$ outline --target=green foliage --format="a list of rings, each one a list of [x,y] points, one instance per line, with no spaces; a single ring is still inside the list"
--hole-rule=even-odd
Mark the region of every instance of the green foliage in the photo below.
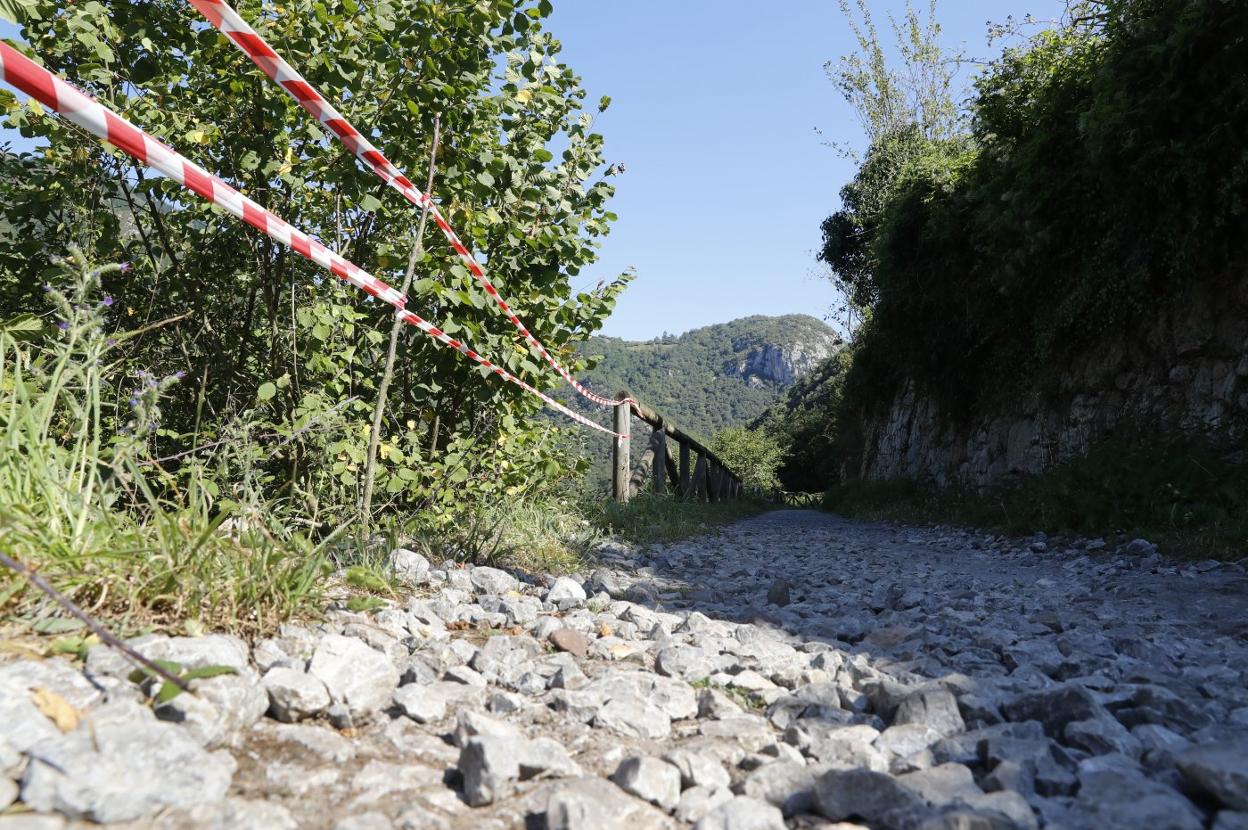
[[[590,552],[593,546],[602,539],[602,532],[587,519],[586,508],[565,494],[552,493],[539,498],[530,498],[481,510],[457,528],[449,540],[458,558],[492,564],[507,563],[526,570],[559,573],[581,571],[591,559]],[[597,508],[589,507],[591,513]]]
[[[237,674],[237,670],[231,666],[213,665],[189,668],[176,661],[166,660],[153,660],[152,663],[169,674],[187,683],[197,679],[205,679],[220,676]],[[159,704],[167,703],[177,697],[184,690],[171,681],[162,679],[157,673],[146,667],[140,667],[131,672],[129,678],[131,683],[156,687],[156,691],[152,698],[154,703]]]
[[[921,17],[908,0],[901,20],[889,18],[900,67],[892,68],[866,0],[838,0],[841,13],[855,36],[857,51],[825,66],[826,71],[855,111],[871,146],[886,141],[889,137],[914,130],[925,139],[938,142],[952,138],[960,133],[962,114],[953,97],[953,82],[962,55],[949,52],[940,45],[936,0],[929,0],[926,18]]]
[[[387,607],[386,601],[376,596],[358,595],[350,598],[347,602],[347,610],[359,613],[376,611]]]
[[[747,488],[764,496],[781,485],[777,473],[784,457],[784,448],[779,437],[763,429],[752,429],[744,427],[729,427],[717,433],[709,447],[724,463],[728,469],[737,474]]]
[[[843,208],[825,222],[822,255],[863,319],[835,416],[842,460],[853,466],[862,443],[855,430],[864,419],[888,406],[909,380],[954,420],[1054,390],[1063,366],[1105,338],[1135,332],[1159,304],[1180,305],[1191,288],[1217,292],[1243,262],[1248,226],[1248,102],[1241,69],[1248,56],[1248,7],[1219,0],[1104,0],[1060,28],[1041,32],[1023,45],[1006,51],[976,82],[968,134],[943,138],[926,133],[916,115],[909,126],[879,133],[856,179],[843,190]]]
[[[1165,544],[1171,550],[1206,557],[1213,553],[1236,558],[1248,551],[1248,462],[1214,439],[1178,435],[1172,430],[1138,426],[1120,429],[1115,436],[1096,445],[1083,457],[1068,460],[1037,476],[981,490],[936,487],[913,479],[838,484],[826,492],[825,507],[837,512],[863,518],[974,525],[1019,535],[1037,532],[1133,538],[1142,536]]]
[[[707,533],[719,526],[762,513],[771,508],[764,500],[749,497],[713,503],[683,501],[671,495],[660,496],[648,493],[639,495],[622,505],[613,501],[594,500],[584,507],[591,521],[605,532],[616,535],[628,542],[643,546],[667,543]]]
[[[366,591],[378,593],[391,593],[391,587],[389,583],[372,569],[362,565],[356,565],[348,568],[344,576],[345,582],[351,587]]]
[[[846,348],[824,360],[813,370],[795,383],[781,400],[771,406],[751,424],[751,429],[760,429],[776,436],[784,451],[777,473],[782,489],[793,492],[821,492],[829,481],[836,481],[839,476],[841,425],[840,421],[845,372],[852,358],[852,349]]]
[[[32,105],[0,92],[3,123],[49,144],[31,154],[0,157],[0,318],[42,311],[43,262],[70,238],[97,261],[127,261],[134,267],[104,274],[103,290],[118,301],[100,314],[105,331],[139,330],[113,350],[120,365],[184,372],[188,380],[160,390],[160,413],[147,447],[177,479],[189,467],[204,472],[208,510],[235,509],[247,491],[283,501],[318,536],[356,517],[371,412],[384,358],[389,311],[298,257]],[[356,124],[377,131],[386,154],[415,174],[428,157],[435,115],[443,126],[434,192],[468,247],[486,254],[491,274],[535,335],[574,371],[584,367],[575,346],[604,321],[625,278],[571,297],[570,279],[595,260],[597,242],[615,218],[606,205],[613,192],[591,106],[576,74],[558,58],[561,47],[541,26],[552,7],[544,0],[485,0],[464,6],[421,2],[340,5],[294,0],[278,9],[247,0],[238,10]],[[377,276],[397,283],[414,242],[415,211],[382,184],[210,27],[202,26],[180,0],[136,4],[24,0],[22,36],[40,61]],[[435,529],[449,528],[482,504],[514,498],[539,481],[553,487],[583,467],[538,412],[541,404],[410,329],[402,338],[395,385],[380,436],[377,511]],[[431,230],[408,306],[540,389],[563,383],[528,347],[438,235]],[[105,446],[120,423],[104,419],[98,439]]]
[[[317,603],[317,582],[326,564],[326,543],[315,544],[291,528],[289,510],[238,483],[232,500],[217,499],[218,488],[205,474],[206,468],[226,459],[205,452],[203,460],[170,473],[153,455],[165,399],[178,382],[176,374],[157,378],[126,359],[125,344],[135,336],[108,325],[109,298],[100,294],[100,284],[116,274],[117,269],[91,267],[79,253],[47,274],[53,325],[37,332],[27,323],[0,323],[0,547],[38,571],[81,606],[118,615],[126,626],[165,624],[188,618],[240,631],[256,630]],[[7,571],[0,575],[0,608],[6,617],[37,624],[46,608],[43,595]],[[245,433],[235,445],[245,449]]]

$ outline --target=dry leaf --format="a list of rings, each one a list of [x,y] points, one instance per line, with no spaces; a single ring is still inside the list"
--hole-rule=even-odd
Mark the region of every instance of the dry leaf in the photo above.
[[[52,690],[42,687],[32,689],[32,701],[38,710],[51,721],[64,733],[72,732],[78,725],[80,718],[80,712],[62,696]]]
[[[5,639],[0,641],[0,653],[11,653],[23,658],[35,660],[42,660],[44,656],[41,649],[37,648],[32,643],[16,640]]]
[[[599,637],[609,637],[613,635],[613,629],[606,623],[602,623],[598,629],[598,633]]]
[[[467,620],[459,620],[457,621],[448,622],[445,627],[450,631],[461,631],[469,629],[471,625]]]

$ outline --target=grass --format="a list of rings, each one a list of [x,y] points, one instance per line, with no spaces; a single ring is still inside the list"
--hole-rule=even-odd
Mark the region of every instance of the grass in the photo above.
[[[825,497],[825,508],[838,513],[864,519],[967,525],[1017,535],[1037,532],[1124,539],[1143,537],[1155,542],[1171,553],[1188,557],[1237,559],[1248,556],[1248,461],[1239,447],[1215,437],[1201,437],[1152,426],[1134,426],[1119,430],[1114,436],[1091,448],[1085,456],[1064,462],[1039,475],[981,490],[954,487],[942,489],[911,479],[856,483],[830,488]]]
[[[623,505],[607,500],[600,500],[586,504],[586,509],[591,521],[605,533],[618,536],[625,541],[641,546],[669,543],[705,533],[723,525],[764,512],[772,507],[766,501],[749,497],[716,503],[684,502],[675,497],[644,494],[635,497]]]
[[[713,689],[724,694],[744,709],[757,711],[767,709],[767,703],[761,696],[756,693],[733,686],[721,686],[712,683],[709,678],[692,681],[690,685],[696,689]]]
[[[126,335],[110,335],[104,330],[99,278],[107,269],[82,270],[70,291],[48,290],[59,317],[58,332],[45,333],[40,320],[25,316],[0,324],[0,549],[37,570],[87,612],[108,617],[123,631],[180,626],[192,629],[207,626],[245,632],[265,629],[319,603],[321,580],[330,569],[327,540],[318,545],[284,527],[280,505],[252,503],[225,510],[215,503],[212,487],[194,467],[174,479],[150,461],[147,452],[162,392],[178,379],[129,374],[118,365],[117,345]],[[0,573],[0,617],[32,628],[53,617],[56,609],[25,580],[7,571]]]

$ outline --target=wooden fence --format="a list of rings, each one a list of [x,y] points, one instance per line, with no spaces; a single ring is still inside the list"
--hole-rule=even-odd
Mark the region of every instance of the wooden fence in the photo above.
[[[745,493],[741,478],[733,472],[708,448],[643,404],[619,403],[614,410],[614,428],[616,432],[629,432],[629,418],[634,415],[653,428],[651,438],[636,467],[631,467],[629,442],[616,441],[613,456],[613,493],[615,500],[622,503],[648,488],[659,495],[670,491],[684,499],[712,502],[739,498]],[[627,393],[619,393],[621,398],[628,397]],[[675,442],[675,453],[670,445]]]
[[[822,493],[809,493],[784,491],[777,489],[772,492],[772,502],[786,506],[805,508],[818,507],[822,505],[824,497]]]

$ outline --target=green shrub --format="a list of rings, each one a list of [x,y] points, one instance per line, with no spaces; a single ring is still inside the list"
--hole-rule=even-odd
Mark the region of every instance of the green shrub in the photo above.
[[[1242,69],[1248,59],[1248,6],[1216,0],[1105,0],[1070,24],[1038,34],[1023,46],[1009,50],[976,80],[968,135],[934,141],[916,125],[879,136],[854,181],[843,190],[844,208],[825,223],[822,255],[864,318],[845,385],[841,431],[852,452],[855,423],[890,403],[905,381],[912,380],[954,419],[1045,392],[1063,365],[1110,333],[1130,332],[1163,304],[1180,304],[1193,285],[1219,291],[1248,255],[1248,93]]]
[[[754,493],[765,496],[781,484],[777,473],[784,456],[784,448],[779,438],[766,429],[759,428],[729,427],[717,433],[711,443],[711,450],[723,461],[727,468],[740,477],[745,487]]]
[[[104,274],[104,289],[118,299],[105,324],[131,330],[170,319],[117,350],[135,365],[186,371],[186,381],[165,389],[155,454],[173,457],[200,443],[229,447],[243,430],[260,451],[244,471],[267,499],[285,499],[318,529],[359,517],[366,449],[393,313],[384,306],[164,178],[140,173],[129,157],[0,89],[0,123],[25,135],[35,151],[0,153],[0,320],[39,310],[45,258],[71,238],[96,261],[130,261],[132,269]],[[422,183],[437,121],[441,130],[432,191],[466,246],[488,255],[489,272],[534,334],[568,367],[581,369],[575,346],[601,325],[626,280],[608,280],[590,291],[572,291],[578,272],[595,261],[597,241],[611,229],[612,174],[592,120],[609,102],[590,98],[543,23],[552,10],[548,0],[484,0],[472,3],[338,4],[291,0],[280,7],[244,0],[237,9],[357,126],[376,131],[386,153]],[[196,23],[185,3],[162,0],[141,4],[23,0],[20,36],[42,63],[380,278],[401,286],[419,214],[334,141],[326,144],[323,127],[239,54],[220,32]],[[536,398],[490,375],[461,356],[408,329],[399,340],[397,374],[381,428],[374,519],[397,513],[445,529],[481,505],[512,498],[534,479],[558,480],[578,473],[578,459],[561,450]],[[522,379],[542,389],[565,388],[562,380],[520,337],[436,229],[428,228],[408,306]]]

